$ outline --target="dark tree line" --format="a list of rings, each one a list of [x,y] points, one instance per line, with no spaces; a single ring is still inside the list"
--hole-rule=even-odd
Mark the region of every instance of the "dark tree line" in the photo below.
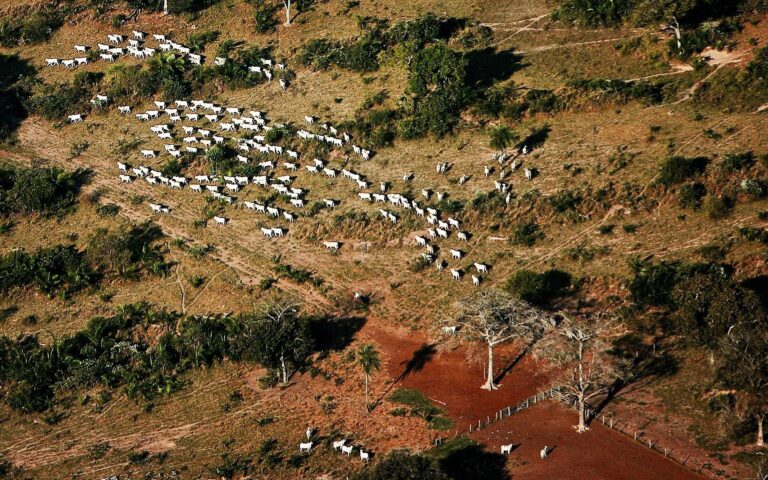
[[[181,389],[186,383],[184,374],[192,369],[211,366],[227,358],[234,361],[254,362],[279,371],[283,381],[287,381],[293,372],[305,365],[311,352],[316,348],[310,328],[310,319],[295,306],[278,302],[253,313],[234,316],[182,316],[177,313],[154,309],[143,303],[120,307],[114,316],[92,318],[84,330],[46,344],[35,336],[23,336],[16,339],[0,336],[0,396],[11,407],[22,412],[39,412],[51,408],[58,400],[72,396],[80,389],[100,385],[107,388],[123,388],[129,397],[150,401]],[[158,329],[162,332],[156,339],[149,333]]]

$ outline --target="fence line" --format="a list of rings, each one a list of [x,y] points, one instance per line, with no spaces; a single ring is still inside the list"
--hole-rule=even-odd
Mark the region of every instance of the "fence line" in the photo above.
[[[607,427],[660,454],[687,469],[713,479],[724,478],[716,470],[711,462],[698,459],[692,459],[690,455],[678,457],[671,448],[661,447],[659,440],[648,438],[642,430],[633,429],[630,425],[616,419],[614,415],[609,416],[598,411],[589,404],[585,408],[585,417],[593,422],[600,422],[603,426]],[[578,409],[578,402],[572,397],[562,392],[560,387],[554,387],[537,393],[513,406],[505,407],[495,412],[494,417],[488,416],[475,422],[470,423],[467,430],[455,430],[453,437],[455,438],[464,433],[473,433],[486,428],[494,423],[531,407],[542,401],[550,399],[560,402],[570,409]],[[430,439],[436,447],[449,437],[443,437],[439,435]]]

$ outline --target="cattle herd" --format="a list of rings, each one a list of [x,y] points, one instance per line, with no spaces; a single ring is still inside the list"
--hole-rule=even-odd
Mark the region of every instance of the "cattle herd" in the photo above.
[[[178,99],[173,101],[153,101],[153,107],[134,114],[137,120],[148,123],[150,132],[164,142],[162,153],[173,159],[199,156],[215,145],[226,145],[235,149],[238,163],[254,165],[261,173],[255,176],[197,175],[192,178],[166,175],[145,165],[133,166],[125,162],[118,162],[119,182],[129,184],[140,178],[151,185],[209,195],[224,204],[235,205],[264,216],[270,221],[284,220],[291,224],[301,217],[297,212],[305,208],[308,190],[294,185],[300,172],[310,175],[321,175],[332,181],[339,179],[350,182],[360,202],[382,204],[378,211],[381,220],[393,225],[405,214],[425,219],[427,236],[417,235],[414,240],[417,246],[425,248],[421,261],[431,263],[439,272],[447,269],[454,280],[460,281],[467,275],[460,266],[450,267],[448,261],[440,258],[439,241],[454,239],[466,243],[472,236],[462,228],[459,219],[444,215],[434,206],[424,205],[407,194],[393,192],[390,181],[373,182],[364,175],[347,167],[350,156],[355,155],[365,161],[373,157],[375,153],[353,143],[351,135],[310,115],[303,117],[305,126],[290,134],[302,142],[318,141],[342,152],[343,164],[336,167],[321,158],[305,159],[300,152],[267,141],[267,133],[274,128],[286,129],[284,124],[271,124],[266,113],[237,106],[224,106],[202,99]],[[185,46],[166,39],[165,35],[151,35],[159,43],[156,49],[142,46],[147,34],[135,30],[127,48],[99,44],[99,50],[114,56],[126,53],[141,58],[154,55],[155,51],[175,51],[191,63],[199,65],[202,58]],[[500,165],[499,179],[494,181],[494,189],[503,196],[507,205],[511,199],[510,185],[504,181],[507,174],[518,169],[520,161],[509,161],[508,155],[493,155]],[[239,201],[234,195],[253,187],[274,192],[286,206],[270,205],[253,200]],[[472,285],[480,285],[491,267],[484,263],[472,262]],[[286,237],[288,228],[278,225],[260,227],[261,233],[269,239]],[[249,67],[249,71],[259,73],[271,80],[273,60],[261,58],[259,65]],[[444,200],[448,194],[424,188],[420,192],[425,202]],[[170,214],[172,208],[158,203],[150,203],[151,213]],[[328,251],[337,252],[343,245],[336,239],[321,242]],[[458,247],[449,249],[449,260],[463,260],[465,252]],[[107,107],[111,101],[106,95],[96,95],[92,101],[95,106]],[[157,159],[161,152],[151,149],[141,149],[141,159]],[[440,161],[436,166],[437,175],[447,175],[453,166]],[[127,39],[121,35],[108,35],[108,43],[119,46]],[[340,200],[322,198],[322,205],[329,209],[338,207]],[[117,110],[120,115],[131,115],[133,108],[129,105],[118,105]],[[215,225],[226,226],[230,222],[226,216],[214,216]],[[69,124],[84,121],[85,114],[75,114],[68,117]],[[70,65],[67,60],[45,59],[48,65]],[[464,174],[456,181],[460,187],[471,180],[471,175]],[[402,175],[403,184],[409,184],[414,178],[413,171]],[[495,168],[484,165],[484,177],[488,180]],[[530,180],[536,175],[535,169],[525,168],[525,177]],[[75,45],[77,52],[88,52],[88,46]],[[220,64],[227,59],[217,57],[213,63]],[[285,64],[275,64],[276,69],[285,69]],[[527,154],[529,149],[525,145],[520,153]]]

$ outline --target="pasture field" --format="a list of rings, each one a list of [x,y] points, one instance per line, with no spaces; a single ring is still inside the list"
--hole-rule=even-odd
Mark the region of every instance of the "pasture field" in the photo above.
[[[378,145],[367,162],[347,148],[325,150],[322,157],[340,178],[308,173],[313,148],[293,137],[281,141],[299,152],[299,171],[289,172],[278,163],[275,176],[290,174],[307,206],[299,208],[265,188],[250,183],[234,193],[235,205],[216,202],[207,194],[149,184],[142,179],[119,183],[117,162],[160,170],[169,166],[164,144],[148,127],[169,118],[143,123],[133,115],[153,108],[162,95],[131,100],[132,114],[120,115],[115,104],[91,111],[76,125],[30,113],[0,146],[0,165],[58,167],[89,172],[74,207],[56,215],[12,213],[1,218],[0,255],[70,244],[85,252],[104,233],[150,222],[163,231],[153,244],[166,263],[163,274],[106,275],[96,284],[71,294],[47,294],[29,285],[0,293],[0,334],[12,340],[33,334],[46,347],[88,328],[90,318],[112,316],[127,304],[145,303],[180,314],[234,318],[277,299],[292,298],[306,314],[329,319],[323,342],[287,384],[263,388],[270,369],[229,358],[188,370],[179,389],[146,401],[100,383],[73,391],[57,385],[60,401],[48,410],[29,414],[0,401],[0,478],[297,478],[347,478],[375,468],[334,451],[330,443],[341,438],[372,453],[374,465],[394,450],[407,449],[437,460],[453,479],[474,479],[471,465],[487,465],[487,478],[556,478],[639,479],[753,478],[762,447],[749,447],[755,432],[724,422],[721,416],[738,410],[737,402],[714,402],[715,354],[661,332],[672,316],[660,305],[637,306],[632,288],[638,261],[683,265],[718,264],[765,301],[768,258],[765,242],[746,239],[745,229],[768,229],[768,197],[744,193],[745,180],[768,180],[768,124],[763,110],[707,101],[727,74],[743,74],[767,35],[764,15],[751,15],[729,51],[696,68],[667,54],[668,33],[655,26],[579,27],[552,16],[558,3],[544,0],[401,0],[319,1],[285,25],[279,8],[272,32],[256,32],[253,1],[221,0],[195,14],[164,15],[147,9],[120,27],[112,25],[113,15],[134,13],[117,7],[101,15],[86,7],[75,11],[44,42],[0,48],[34,68],[39,83],[65,83],[81,72],[113,74],[122,65],[144,65],[150,61],[121,57],[113,65],[99,60],[75,69],[45,66],[45,58],[73,58],[73,43],[94,46],[111,33],[160,32],[182,43],[203,31],[220,32],[201,52],[211,60],[225,42],[265,47],[295,75],[284,89],[275,80],[235,89],[213,79],[188,96],[265,113],[270,123],[319,132],[321,122],[337,125],[364,116],[363,104],[379,96],[378,108],[396,110],[411,99],[408,68],[395,53],[382,52],[375,72],[309,68],[298,60],[309,39],[345,40],[360,35],[359,18],[384,18],[392,25],[431,12],[489,28],[493,35],[483,48],[467,49],[468,69],[478,91],[497,84],[509,87],[508,97],[546,90],[564,99],[562,109],[525,113],[517,118],[488,118],[466,107],[452,133]],[[551,316],[560,311],[615,311],[632,326],[636,366],[647,367],[602,404],[601,418],[614,418],[640,442],[594,420],[588,433],[575,434],[576,412],[551,399],[471,433],[467,428],[550,387],[561,371],[521,341],[499,346],[495,354],[501,387],[495,391],[480,390],[486,367],[483,343],[441,330],[453,321],[457,301],[483,289],[505,290],[519,271],[542,273],[555,270],[569,274],[568,288],[542,306]],[[458,220],[469,239],[430,240],[445,268],[419,262],[424,249],[415,243],[433,227],[410,211],[360,199],[357,184],[340,177],[342,168],[361,174],[376,193],[380,184]],[[665,159],[708,157],[696,179],[709,193],[696,209],[683,204],[677,186],[659,182]],[[618,100],[607,93],[574,94],[574,82],[597,79],[665,82],[662,101]],[[488,132],[504,123],[520,135],[509,147],[510,159],[502,180]],[[372,343],[382,356],[370,379],[371,412],[366,408],[367,379],[359,363],[359,348]],[[205,155],[188,156],[180,173],[188,179],[211,173],[212,163]],[[46,2],[0,0],[0,18],[45,7]],[[245,209],[243,201],[266,203],[297,215],[296,223]],[[425,413],[394,395],[403,388],[419,392],[434,409]],[[152,349],[173,326],[147,324],[144,332]],[[733,154],[754,151],[753,165],[728,171]],[[316,428],[311,455],[298,452],[308,426]],[[706,201],[728,197],[727,213],[713,213]],[[288,232],[283,238],[266,238],[259,228],[280,226]],[[645,365],[638,354],[659,349],[659,363]],[[507,182],[511,195],[489,194],[497,181]],[[180,124],[219,131],[217,124],[182,120]],[[521,226],[533,219],[537,228],[520,242]],[[743,102],[768,106],[761,90]],[[149,203],[169,206],[169,214],[151,213]],[[498,455],[500,445],[519,444],[509,456]],[[381,217],[380,207],[396,213],[397,224]],[[340,241],[338,253],[324,248],[323,241]],[[554,447],[546,460],[538,455],[544,445]],[[142,158],[140,150],[158,151],[157,158]],[[439,161],[451,166],[443,175],[435,170]],[[338,207],[322,208],[324,199],[336,200]],[[225,226],[214,225],[214,215],[228,219]],[[461,269],[461,280],[452,280],[450,269]],[[450,258],[449,249],[461,249],[461,259]],[[491,266],[482,276],[474,263]]]

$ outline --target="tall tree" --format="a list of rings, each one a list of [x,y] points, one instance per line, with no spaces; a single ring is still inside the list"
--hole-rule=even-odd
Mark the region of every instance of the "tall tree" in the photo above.
[[[513,339],[532,338],[540,329],[542,324],[546,319],[546,315],[523,300],[501,291],[494,289],[486,289],[479,292],[458,303],[456,320],[462,327],[462,331],[468,338],[481,341],[486,344],[488,353],[488,362],[485,382],[481,388],[492,391],[498,388],[494,381],[494,348]]]
[[[756,423],[756,446],[764,446],[764,422],[768,409],[768,335],[765,314],[748,322],[743,321],[733,326],[727,335],[721,339],[719,351],[719,363],[717,371],[717,377],[724,387],[736,390],[737,406],[742,415],[752,417]]]
[[[381,364],[378,352],[372,344],[365,344],[360,347],[357,355],[359,364],[363,370],[365,375],[365,400],[366,410],[370,410],[369,399],[369,383],[371,374],[375,371],[381,370],[380,369]]]
[[[299,314],[299,310],[293,303],[279,302],[267,307],[257,320],[253,342],[253,357],[265,367],[278,369],[283,383],[287,383],[293,370],[304,362],[311,351],[311,337],[307,319]]]
[[[550,363],[559,374],[553,379],[555,384],[563,389],[577,404],[579,416],[577,432],[581,433],[587,430],[585,414],[588,402],[599,395],[605,394],[624,370],[621,358],[611,353],[614,341],[626,333],[626,329],[616,318],[603,314],[588,316],[569,317],[561,313],[562,319],[538,344],[535,354]]]

